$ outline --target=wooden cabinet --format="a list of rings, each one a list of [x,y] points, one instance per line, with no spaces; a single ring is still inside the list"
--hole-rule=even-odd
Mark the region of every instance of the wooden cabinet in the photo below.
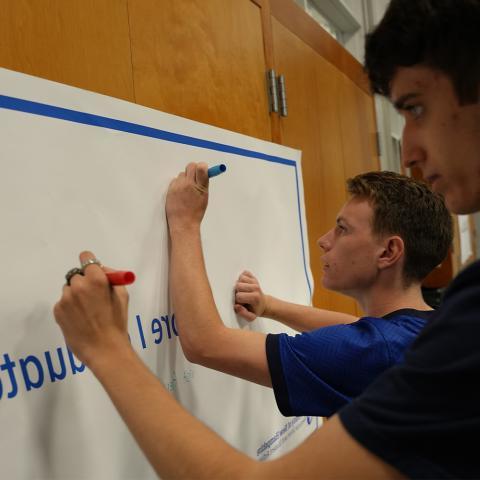
[[[341,74],[310,47],[274,18],[273,23],[273,31],[275,50],[275,64],[278,71],[285,75],[288,95],[289,116],[281,121],[281,135],[282,143],[302,150],[302,167],[310,253],[310,262],[315,281],[314,304],[320,307],[350,311],[355,308],[353,300],[326,290],[321,287],[322,265],[320,261],[321,253],[316,241],[335,224],[336,214],[346,200],[344,184],[345,172],[343,160],[341,131],[337,97],[341,81]]]
[[[337,213],[346,200],[345,180],[363,171],[377,170],[379,165],[376,143],[376,127],[373,102],[361,66],[334,40],[292,2],[281,0],[271,0],[274,65],[277,73],[285,75],[287,89],[288,117],[280,119],[280,143],[302,150],[302,166],[309,239],[311,269],[315,279],[314,306],[356,314],[361,314],[354,299],[324,289],[321,285],[322,270],[317,239],[334,226]]]
[[[134,94],[127,2],[116,0],[0,0],[0,66],[6,68],[134,102]]]
[[[379,169],[374,137],[375,127],[373,103],[361,65],[291,0],[41,0],[0,0],[0,66],[116,97],[241,133],[303,150],[302,164],[312,269],[315,281],[314,305],[354,313],[358,311],[352,299],[322,290],[320,256],[316,244],[317,238],[333,226],[337,212],[345,200],[345,178],[361,171]],[[287,80],[288,118],[269,113],[266,71],[273,68]]]
[[[271,130],[267,97],[265,93],[265,74],[266,68],[262,30],[261,7],[254,2],[247,0],[173,0],[169,1],[147,0],[134,0],[129,2],[130,29],[132,50],[132,63],[136,102],[164,111],[266,140],[271,140]]]

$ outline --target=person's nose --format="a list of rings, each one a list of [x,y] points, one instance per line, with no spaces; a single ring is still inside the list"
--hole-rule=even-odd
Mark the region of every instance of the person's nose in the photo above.
[[[327,252],[331,248],[331,244],[330,235],[332,231],[329,231],[317,240],[317,244],[323,251]]]
[[[408,168],[417,167],[421,168],[425,162],[426,158],[426,153],[425,149],[420,140],[418,135],[413,132],[407,124],[404,129],[402,137],[402,162],[404,167]]]

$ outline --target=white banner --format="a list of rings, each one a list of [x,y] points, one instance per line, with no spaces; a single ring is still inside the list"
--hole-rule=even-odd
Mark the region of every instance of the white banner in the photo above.
[[[277,333],[288,329],[265,318],[248,325],[233,313],[233,287],[238,276],[245,268],[256,274],[266,292],[297,303],[310,304],[312,286],[304,210],[300,152],[112,98],[5,70],[0,68],[0,156],[2,172],[0,179],[1,244],[0,359],[0,442],[2,479],[139,479],[156,478],[96,379],[67,349],[51,312],[59,296],[67,269],[78,265],[77,253],[86,248],[95,252],[104,264],[136,272],[137,280],[130,288],[130,334],[132,345],[163,383],[184,406],[233,445],[256,459],[268,459],[297,445],[319,425],[316,418],[285,418],[278,412],[272,390],[189,363],[182,354],[168,297],[168,234],[164,211],[165,196],[169,181],[191,161],[227,165],[227,173],[212,179],[209,207],[201,229],[206,263],[216,302],[226,326]]]

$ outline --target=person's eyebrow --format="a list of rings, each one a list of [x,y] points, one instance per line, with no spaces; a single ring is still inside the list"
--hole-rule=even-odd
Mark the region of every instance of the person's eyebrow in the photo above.
[[[413,98],[420,96],[420,94],[418,93],[413,92],[403,95],[399,98],[393,103],[394,106],[397,111],[400,111],[405,109],[405,103]]]
[[[346,219],[344,217],[340,216],[336,218],[336,224],[342,223],[346,225],[346,226],[350,226],[350,225]]]

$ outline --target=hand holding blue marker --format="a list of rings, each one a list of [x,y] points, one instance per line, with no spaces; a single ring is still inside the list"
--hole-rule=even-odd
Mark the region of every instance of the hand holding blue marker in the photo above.
[[[222,164],[220,164],[209,168],[208,171],[208,177],[210,178],[221,174],[225,172],[227,168],[226,165]]]

